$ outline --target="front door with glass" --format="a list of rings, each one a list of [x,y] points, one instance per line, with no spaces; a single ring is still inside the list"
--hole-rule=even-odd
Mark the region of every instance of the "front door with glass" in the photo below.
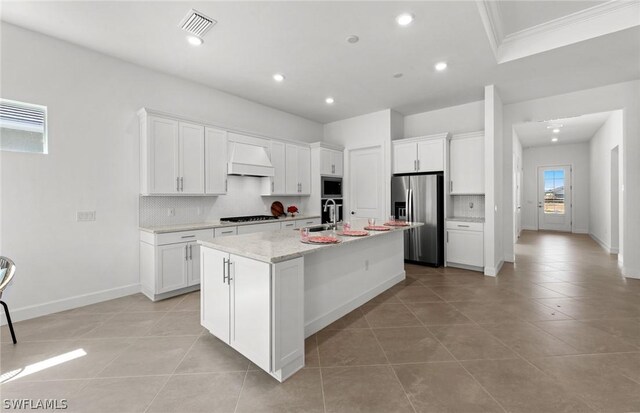
[[[541,230],[550,230],[572,232],[572,224],[571,211],[572,207],[571,194],[571,166],[555,166],[551,167],[538,167],[538,228]]]

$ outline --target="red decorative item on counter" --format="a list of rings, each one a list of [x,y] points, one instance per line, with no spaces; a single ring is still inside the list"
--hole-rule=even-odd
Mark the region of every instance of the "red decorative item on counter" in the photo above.
[[[295,216],[296,212],[297,214],[299,210],[298,209],[295,205],[291,205],[287,208],[287,212],[291,214],[291,216]]]

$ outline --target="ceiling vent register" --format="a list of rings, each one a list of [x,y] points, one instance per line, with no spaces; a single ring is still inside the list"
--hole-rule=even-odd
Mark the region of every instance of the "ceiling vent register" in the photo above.
[[[183,20],[180,25],[181,28],[188,33],[201,38],[218,22],[212,19],[213,18],[208,17],[194,9],[191,9],[187,15]]]

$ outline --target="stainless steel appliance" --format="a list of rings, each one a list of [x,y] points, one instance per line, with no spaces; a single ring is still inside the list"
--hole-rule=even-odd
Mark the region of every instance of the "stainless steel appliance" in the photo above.
[[[326,201],[331,197],[326,199],[321,199],[321,204],[320,206],[322,221],[323,224],[332,223],[333,219],[331,213],[331,208],[325,208]],[[337,223],[343,220],[343,200],[340,198],[333,198],[335,205],[336,216],[335,218]]]
[[[433,174],[394,175],[391,184],[391,211],[397,219],[406,220],[412,222],[423,222],[423,226],[405,231],[405,261],[438,267],[444,263],[444,195],[443,173],[437,173]]]
[[[330,198],[342,198],[342,178],[328,177],[321,177],[321,198],[325,199]]]

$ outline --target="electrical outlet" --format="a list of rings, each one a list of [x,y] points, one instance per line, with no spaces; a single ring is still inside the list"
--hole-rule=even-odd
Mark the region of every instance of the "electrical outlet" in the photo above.
[[[168,208],[167,211],[167,216],[171,217],[175,216],[175,208]]]
[[[95,221],[96,219],[96,211],[77,211],[76,216],[77,223],[78,222],[82,222]]]

